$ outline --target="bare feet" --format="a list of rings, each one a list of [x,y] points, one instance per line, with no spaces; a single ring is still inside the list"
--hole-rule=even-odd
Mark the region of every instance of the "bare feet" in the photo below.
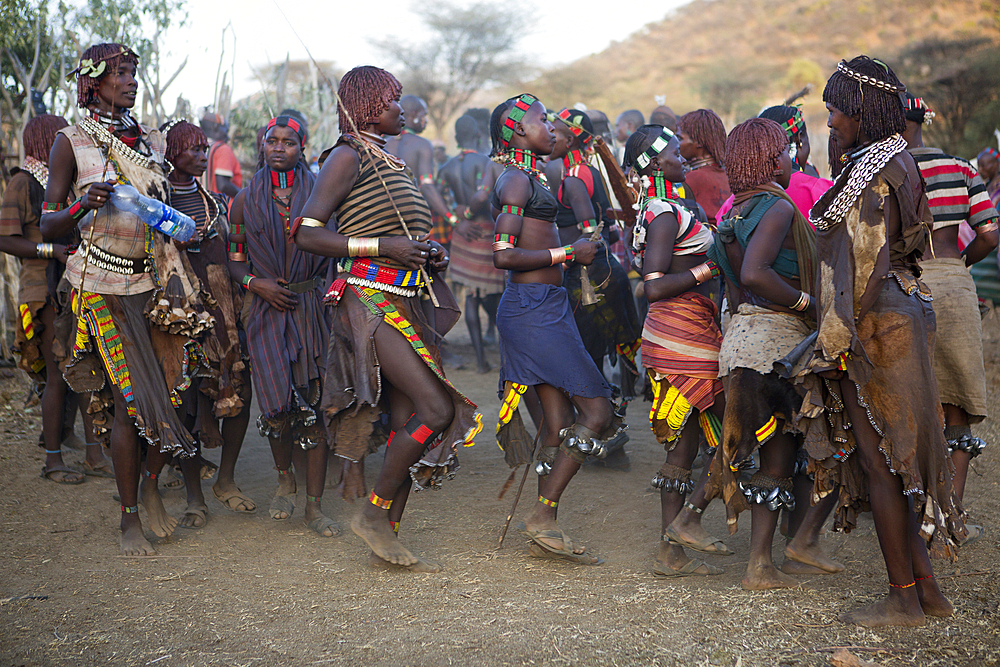
[[[812,545],[800,545],[793,539],[785,548],[786,565],[791,561],[809,566],[826,574],[838,573],[845,569],[844,565],[826,556],[818,544]],[[791,574],[793,573],[783,567],[782,570]]]
[[[741,583],[744,590],[768,590],[797,587],[800,583],[793,578],[781,572],[770,561],[765,565],[756,565],[751,562],[748,566]]]
[[[343,499],[349,502],[359,498],[365,498],[368,494],[365,483],[364,474],[364,461],[354,462],[347,459],[343,459],[343,464],[341,475],[341,482],[337,489]]]
[[[148,540],[144,537],[142,526],[137,516],[135,519],[128,522],[123,518],[121,527],[120,554],[124,556],[151,556],[156,554],[155,550]]]
[[[899,626],[909,627],[925,625],[925,614],[921,607],[916,595],[910,596],[913,602],[891,595],[878,602],[843,614],[839,616],[839,621],[870,627]]]
[[[946,597],[942,593],[933,578],[920,580],[916,582],[917,595],[922,609],[925,615],[936,617],[949,617],[953,615],[954,611],[954,607]]]
[[[366,513],[365,509],[357,513],[351,522],[352,531],[364,540],[378,557],[390,563],[407,567],[416,564],[419,560],[400,543],[385,516],[385,512],[380,510],[378,515],[372,516]]]
[[[417,562],[409,566],[397,566],[382,559],[372,552],[369,557],[369,566],[385,569],[394,569],[398,568],[407,570],[416,573],[438,573],[443,569],[440,565],[432,561],[422,559],[415,556]]]
[[[786,558],[783,563],[780,569],[783,573],[791,575],[807,576],[822,575],[830,574],[831,573],[813,566],[795,561]]]
[[[207,524],[208,514],[207,506],[203,503],[189,503],[178,523],[179,527],[190,528],[199,528],[203,527]]]
[[[484,374],[489,373],[492,369],[491,365],[487,361],[483,360],[482,362],[478,363],[477,374]]]
[[[159,537],[167,537],[173,533],[177,525],[177,521],[167,513],[163,505],[156,484],[144,479],[140,485],[139,494],[139,500],[146,510],[151,530]]]

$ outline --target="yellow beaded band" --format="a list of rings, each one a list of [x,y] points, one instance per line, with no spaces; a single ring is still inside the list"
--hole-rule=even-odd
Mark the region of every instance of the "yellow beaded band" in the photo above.
[[[387,500],[380,497],[372,490],[369,500],[372,504],[378,507],[386,510],[390,509],[393,502],[392,500]]]
[[[379,255],[379,237],[372,238],[362,237],[348,237],[348,257],[370,257]]]
[[[559,505],[557,501],[550,500],[540,495],[538,498],[538,502],[550,507],[555,508]]]

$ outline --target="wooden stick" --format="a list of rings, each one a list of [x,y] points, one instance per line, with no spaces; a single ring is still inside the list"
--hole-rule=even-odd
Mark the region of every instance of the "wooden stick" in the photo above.
[[[509,515],[506,519],[498,544],[498,549],[502,548],[504,540],[517,507],[532,461],[536,459],[538,451],[537,447],[542,429],[544,425],[545,417],[543,413],[532,447],[532,459],[527,463]]]

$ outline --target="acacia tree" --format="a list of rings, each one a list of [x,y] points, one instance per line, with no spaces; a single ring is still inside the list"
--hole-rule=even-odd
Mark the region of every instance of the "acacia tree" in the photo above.
[[[420,6],[419,12],[432,35],[425,43],[413,44],[394,37],[373,41],[374,46],[400,65],[402,69],[397,72],[406,92],[421,97],[427,103],[429,120],[438,138],[444,137],[448,122],[466,106],[474,94],[486,86],[506,83],[525,76],[525,62],[514,54],[525,31],[530,11],[520,11],[510,3],[498,4],[480,1],[465,7],[448,2]]]
[[[958,155],[974,155],[982,146],[993,144],[992,131],[1000,117],[1000,47],[988,38],[965,38],[952,40],[930,40],[922,42],[901,53],[901,73],[909,91],[916,96],[925,98],[937,115],[926,134],[946,151]],[[990,116],[994,123],[979,122],[985,114]]]

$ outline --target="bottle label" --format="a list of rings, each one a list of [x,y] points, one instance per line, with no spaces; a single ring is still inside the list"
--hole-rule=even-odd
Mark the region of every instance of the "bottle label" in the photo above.
[[[167,235],[172,236],[176,232],[177,222],[174,218],[174,211],[171,207],[161,204],[160,206],[161,212],[161,216],[159,220],[155,225],[156,228]]]

